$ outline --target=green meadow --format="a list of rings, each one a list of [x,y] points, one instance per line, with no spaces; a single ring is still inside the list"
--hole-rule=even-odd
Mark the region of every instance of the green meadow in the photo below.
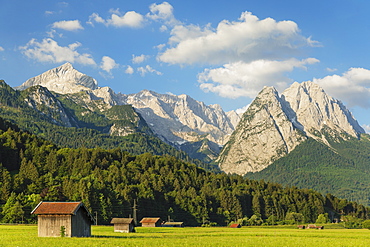
[[[245,227],[238,229],[223,227],[202,228],[198,227],[172,228],[144,228],[138,227],[136,233],[117,233],[113,232],[113,226],[93,226],[92,231],[93,237],[89,238],[71,238],[37,237],[37,225],[0,225],[0,246],[35,246],[40,247],[45,246],[49,247],[58,246],[112,246],[116,247],[121,246],[260,246],[321,246],[370,246],[370,231],[366,229],[337,229],[327,226],[325,230],[307,229],[301,230],[294,227]]]

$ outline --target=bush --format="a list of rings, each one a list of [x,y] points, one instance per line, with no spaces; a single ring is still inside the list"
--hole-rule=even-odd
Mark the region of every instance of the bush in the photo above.
[[[318,224],[322,224],[329,223],[330,221],[328,215],[328,213],[324,213],[326,214],[319,214],[317,219],[316,222]]]
[[[362,227],[365,228],[369,229],[370,231],[370,220],[366,220],[362,222]]]

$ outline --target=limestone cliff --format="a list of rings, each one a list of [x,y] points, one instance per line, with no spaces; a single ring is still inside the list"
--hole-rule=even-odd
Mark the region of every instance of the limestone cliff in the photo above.
[[[283,156],[291,151],[300,143],[306,139],[302,132],[295,127],[283,110],[282,103],[276,90],[272,87],[265,87],[259,94],[246,111],[233,134],[231,136],[229,141],[224,147],[221,152],[218,160],[220,168],[227,173],[231,173],[244,174],[248,172],[256,172],[264,169],[275,160]]]
[[[275,161],[292,151],[295,147],[308,138],[312,137],[328,145],[327,136],[330,135],[330,138],[340,138],[345,139],[349,137],[358,138],[360,134],[364,132],[352,115],[341,102],[327,95],[322,88],[311,82],[305,82],[303,83],[294,83],[291,87],[284,91],[280,97],[275,89],[271,87],[265,87],[259,94],[244,114],[234,132],[231,136],[228,143],[223,148],[217,161],[222,170],[229,173],[245,174],[249,172],[254,172],[261,171]]]

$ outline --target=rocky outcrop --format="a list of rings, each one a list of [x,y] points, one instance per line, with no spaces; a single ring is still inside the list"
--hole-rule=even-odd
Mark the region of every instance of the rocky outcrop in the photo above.
[[[73,117],[69,115],[64,107],[61,103],[47,88],[40,86],[35,86],[27,90],[27,96],[24,101],[31,107],[41,112],[49,117],[54,123],[68,127],[77,126],[77,122]]]
[[[318,133],[324,128],[330,129],[338,133],[344,133],[357,138],[361,133],[365,133],[363,129],[354,118],[349,110],[338,100],[334,99],[325,93],[323,89],[318,85],[312,82],[304,82],[300,84],[296,82],[290,86],[292,87],[285,90],[282,94],[282,99],[286,102],[286,106],[285,110],[289,117],[296,127],[301,129],[310,137],[316,138]]]
[[[295,82],[291,87],[284,91],[280,97],[275,89],[271,87],[265,87],[259,94],[246,111],[228,142],[223,148],[217,161],[222,170],[229,173],[245,174],[249,172],[256,172],[264,169],[276,160],[291,152],[295,147],[308,138],[312,137],[328,145],[327,137],[326,133],[330,132],[331,137],[343,138],[350,137],[358,138],[360,134],[364,132],[352,115],[340,101],[334,99],[326,94],[322,88],[311,82],[305,82],[301,84]]]

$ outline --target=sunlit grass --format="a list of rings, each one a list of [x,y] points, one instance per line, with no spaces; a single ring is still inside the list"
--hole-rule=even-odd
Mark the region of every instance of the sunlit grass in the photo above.
[[[89,238],[71,238],[37,237],[37,225],[0,225],[0,246],[45,246],[49,247],[58,246],[159,246],[262,246],[358,246],[370,246],[370,231],[366,229],[328,229],[320,230],[310,229],[300,230],[293,227],[245,227],[238,229],[234,229],[225,227],[203,228],[190,227],[180,228],[146,228],[136,227],[136,233],[115,233],[112,226],[93,226],[92,231],[93,237]]]

